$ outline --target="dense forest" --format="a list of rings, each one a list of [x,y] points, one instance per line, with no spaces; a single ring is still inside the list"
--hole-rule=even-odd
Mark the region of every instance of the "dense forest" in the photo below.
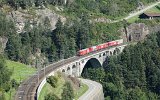
[[[1,54],[0,55],[0,100],[5,100],[5,98],[4,93],[9,91],[12,86],[12,82],[15,80],[10,81],[10,77],[12,73],[10,70],[9,71],[6,65],[6,61],[5,57]],[[14,86],[13,87],[14,89]]]
[[[142,42],[138,42],[137,44],[132,44],[123,50],[123,51],[120,55],[111,57],[110,58],[106,60],[107,65],[104,65],[103,67],[95,69],[90,67],[92,66],[88,66],[83,73],[82,76],[86,78],[100,82],[103,86],[104,92],[106,99],[107,100],[159,100],[160,98],[160,47],[160,32],[156,33],[158,34],[152,34],[147,37],[147,39]]]

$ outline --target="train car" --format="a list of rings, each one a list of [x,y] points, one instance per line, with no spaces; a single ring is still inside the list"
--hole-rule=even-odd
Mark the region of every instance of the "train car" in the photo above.
[[[87,54],[87,50],[85,49],[81,50],[78,52],[79,57],[80,56]]]
[[[109,43],[108,41],[108,46],[112,46],[116,45],[116,42],[114,41],[110,41]]]
[[[100,50],[106,48],[107,47],[106,43],[102,44],[96,46],[96,50]]]
[[[111,46],[115,46],[123,43],[123,39],[121,39],[117,40],[108,42],[108,45]]]
[[[103,49],[108,47],[108,43],[104,43],[103,45]]]
[[[97,50],[96,46],[93,46],[91,47],[93,51],[96,51]]]
[[[113,46],[119,45],[123,43],[123,39],[119,39],[119,40],[112,41],[101,44],[97,45],[98,46],[94,46],[84,49],[83,49],[79,51],[78,52],[79,57],[80,56],[85,55],[94,51],[100,50],[108,47]]]

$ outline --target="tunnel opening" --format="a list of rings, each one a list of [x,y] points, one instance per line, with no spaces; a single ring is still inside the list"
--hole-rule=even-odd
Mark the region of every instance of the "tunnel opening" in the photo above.
[[[94,76],[91,74],[94,74],[94,70],[99,68],[103,68],[102,67],[99,61],[95,58],[90,58],[92,59],[88,60],[84,67],[82,72],[81,75],[82,77],[87,78]]]

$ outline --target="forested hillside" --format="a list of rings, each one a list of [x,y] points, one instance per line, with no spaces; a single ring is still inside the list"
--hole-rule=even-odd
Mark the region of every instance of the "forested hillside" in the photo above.
[[[108,17],[112,19],[122,16],[126,15],[132,11],[149,3],[157,1],[158,0],[1,0],[0,3],[1,6],[6,5],[6,4],[11,6],[13,8],[17,10],[18,9],[21,7],[23,9],[25,9],[29,7],[40,7],[42,8],[50,6],[48,5],[56,6],[60,6],[64,8],[64,12],[72,16],[76,16],[78,17],[83,13],[88,13],[92,16],[102,16],[107,15]]]
[[[7,37],[8,39],[5,50],[4,49],[5,54],[9,59],[27,64],[33,64],[34,60],[32,59],[32,55],[36,57],[36,56],[40,54],[40,57],[45,57],[47,61],[51,62],[56,61],[59,59],[71,57],[71,56],[76,55],[76,52],[80,49],[81,49],[94,45],[108,41],[118,39],[120,35],[116,29],[117,29],[123,26],[122,24],[118,23],[108,25],[102,24],[93,24],[89,23],[88,15],[86,15],[82,16],[80,21],[69,21],[67,22],[63,25],[61,21],[59,20],[56,25],[57,28],[54,30],[50,30],[50,24],[48,19],[47,18],[44,20],[44,24],[35,25],[31,28],[30,24],[28,23],[27,22],[22,33],[17,34],[16,31],[14,23],[10,20],[7,19],[3,13],[1,13],[0,20],[1,20],[0,25],[1,25],[0,30],[1,37]]]
[[[104,92],[105,94],[106,100],[120,100],[118,99],[125,100],[159,100],[160,98],[160,33],[158,32],[157,34],[153,34],[147,38],[144,42],[138,42],[137,44],[131,45],[124,49],[124,51],[120,55],[112,57],[106,60],[107,65],[104,65],[104,69],[102,68],[95,69],[90,68],[86,68],[86,72],[85,70],[82,75],[83,77],[98,81],[99,82],[103,85]]]
[[[147,4],[155,1],[145,0],[136,1],[134,0],[77,0],[0,0],[0,7],[2,11],[0,13],[0,36],[6,39],[7,44],[3,46],[2,50],[4,49],[5,56],[12,60],[22,62],[22,63],[35,65],[36,59],[38,59],[42,64],[59,60],[60,59],[67,58],[75,55],[77,50],[81,49],[101,43],[113,40],[120,38],[121,34],[119,31],[120,28],[124,27],[123,23],[121,22],[109,24],[105,23],[94,23],[91,19],[99,16],[114,18],[124,15],[136,9],[141,4]],[[62,23],[60,18],[56,25],[57,28],[55,30],[51,30],[51,25],[50,21],[47,17],[42,19],[41,23],[34,22],[34,17],[31,24],[30,17],[26,20],[25,25],[23,29],[20,33],[17,33],[17,29],[16,25],[20,22],[15,22],[14,18],[9,19],[8,14],[11,12],[16,10],[23,13],[23,10],[31,12],[27,14],[34,13],[38,9],[43,9],[47,8],[54,11],[56,8],[61,9],[58,13],[61,14],[68,19],[65,23]],[[13,16],[12,12],[10,16]]]

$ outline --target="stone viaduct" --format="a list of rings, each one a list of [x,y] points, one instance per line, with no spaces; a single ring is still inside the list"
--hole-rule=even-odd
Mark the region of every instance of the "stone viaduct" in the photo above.
[[[90,53],[86,55],[82,56],[76,56],[66,59],[59,61],[48,66],[42,69],[38,72],[36,74],[38,75],[34,75],[32,76],[21,84],[18,88],[17,92],[15,96],[15,100],[37,100],[39,96],[40,92],[41,91],[43,87],[46,82],[46,77],[53,75],[58,71],[67,74],[65,75],[70,75],[76,77],[80,77],[83,70],[83,69],[88,62],[94,67],[98,67],[103,65],[105,60],[109,56],[117,55],[117,54],[121,53],[127,44],[122,44],[117,46],[108,48]]]
[[[77,76],[75,77],[81,76],[81,74],[87,62],[90,62],[92,66],[97,67],[102,66],[107,57],[110,56],[116,55],[122,52],[124,48],[127,45],[121,45],[119,46],[108,48],[104,50],[98,51],[90,54],[86,56],[79,57],[79,59],[72,61],[74,62],[70,62],[66,64],[65,64],[56,70],[59,71],[66,74],[66,75]],[[63,61],[62,62],[63,64]]]

